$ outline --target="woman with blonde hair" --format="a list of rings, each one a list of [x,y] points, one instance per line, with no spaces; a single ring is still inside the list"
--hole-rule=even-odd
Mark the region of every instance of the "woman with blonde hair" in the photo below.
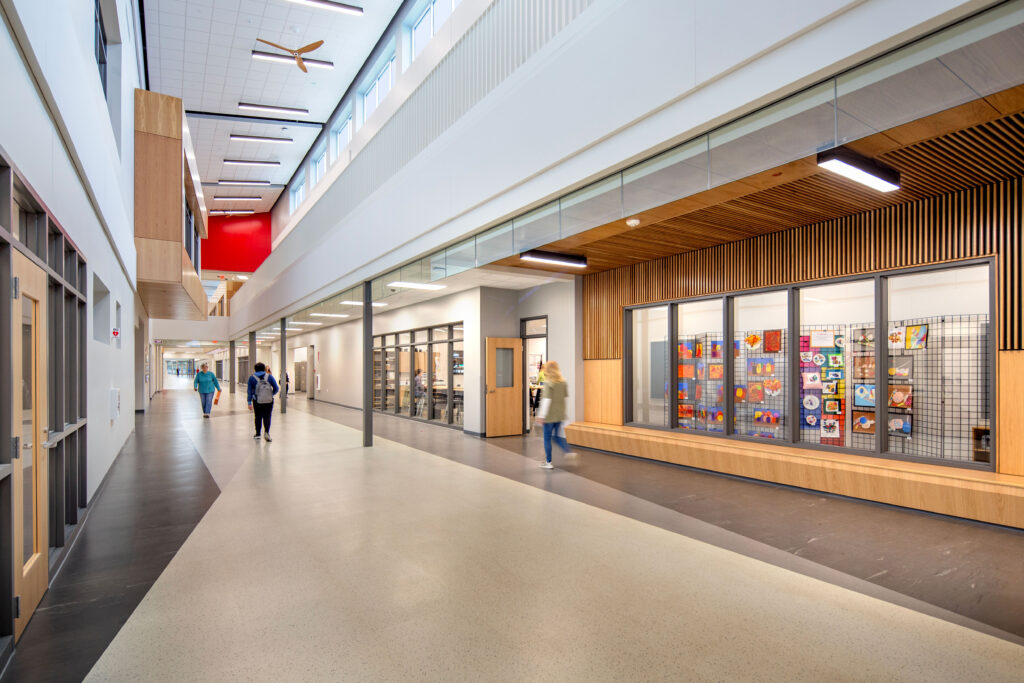
[[[566,400],[568,396],[568,386],[560,371],[558,363],[554,361],[549,361],[543,366],[544,382],[541,392],[540,405],[536,415],[537,421],[543,423],[543,431],[546,460],[540,467],[547,469],[553,469],[552,461],[552,438],[567,456],[575,456],[570,450],[566,438],[561,434],[562,424],[566,418]]]

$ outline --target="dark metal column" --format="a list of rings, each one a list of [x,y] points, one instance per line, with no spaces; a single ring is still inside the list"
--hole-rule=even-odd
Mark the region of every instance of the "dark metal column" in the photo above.
[[[281,399],[280,413],[286,413],[287,405],[287,383],[285,379],[287,372],[287,330],[286,332],[287,323],[286,318],[280,318],[280,361],[279,380]]]
[[[249,375],[251,376],[254,371],[257,357],[257,351],[256,332],[251,330],[248,337],[248,365]]]
[[[237,376],[236,359],[236,346],[235,341],[229,341],[229,393],[236,393]]]
[[[373,356],[372,301],[371,283],[367,280],[363,285],[363,303],[362,322],[363,342],[362,346],[363,362],[363,447],[369,447],[373,445],[373,402],[372,398],[373,380]]]

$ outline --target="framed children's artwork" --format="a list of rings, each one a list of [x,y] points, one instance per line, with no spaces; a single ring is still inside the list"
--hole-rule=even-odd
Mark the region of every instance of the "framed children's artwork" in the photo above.
[[[693,400],[698,401],[702,401],[702,384],[698,382],[699,383],[695,383],[693,394]]]
[[[745,346],[748,351],[760,349],[763,342],[763,338],[760,332],[751,332],[743,338]]]
[[[840,380],[844,379],[844,369],[840,368],[832,368],[824,370],[823,377],[827,380]]]
[[[754,377],[770,376],[775,374],[775,361],[771,358],[750,358],[747,364],[747,375]]]
[[[684,419],[690,419],[694,417],[694,406],[689,404],[680,404],[678,407],[678,417]]]
[[[764,334],[764,351],[768,353],[777,353],[781,351],[782,330],[778,329],[774,330],[766,330]]]
[[[823,401],[822,407],[822,411],[827,414],[841,414],[841,401],[838,399],[827,399]]]
[[[820,414],[813,412],[806,412],[803,417],[802,428],[809,429],[818,427],[820,420]]]
[[[720,408],[716,408],[712,407],[707,409],[707,422],[712,423],[724,424],[724,411]]]
[[[875,342],[875,337],[874,328],[854,328],[851,335],[851,341],[854,347],[864,348],[873,347]]]
[[[800,360],[802,364],[812,364],[813,362],[814,353],[810,351],[800,351]]]
[[[905,345],[905,328],[901,326],[899,327],[890,327],[888,333],[888,344],[890,349],[902,349]]]
[[[694,358],[694,346],[695,342],[692,340],[684,340],[678,344],[678,357],[682,360],[689,360]]]
[[[837,381],[822,381],[822,395],[834,395],[838,393],[837,387],[838,383]]]
[[[894,435],[910,437],[912,428],[912,419],[910,414],[906,415],[890,416],[888,421],[889,433]]]
[[[754,411],[754,422],[760,424],[778,424],[780,419],[780,413],[778,410],[764,409],[758,409]]]
[[[712,340],[710,343],[710,357],[714,359],[718,359],[722,358],[722,342],[717,340]]]
[[[696,341],[694,348],[694,358],[703,358],[703,350],[704,346],[703,341]]]
[[[679,381],[677,388],[677,396],[678,400],[690,400],[690,383],[686,381]]]
[[[773,378],[769,378],[764,380],[762,384],[764,389],[765,395],[769,397],[779,397],[782,393],[783,386],[781,380]]]
[[[844,367],[845,363],[843,354],[840,353],[828,354],[828,367],[833,368],[839,368]]]
[[[802,384],[804,389],[822,389],[821,377],[820,373],[816,372],[804,372],[802,375]]]
[[[900,378],[910,378],[913,374],[913,356],[890,356],[890,366],[888,370],[889,377]]]
[[[875,376],[875,357],[872,355],[863,355],[861,356],[854,356],[853,361],[854,359],[853,377],[859,379],[873,379]]]
[[[870,434],[875,434],[875,413],[863,411],[852,411],[852,430],[855,433]]]
[[[856,384],[854,390],[854,405],[860,407],[875,407],[876,393],[874,384]]]
[[[735,403],[741,403],[745,401],[747,396],[747,390],[745,385],[735,385],[735,389],[734,393],[735,399]]]
[[[810,333],[810,346],[816,348],[831,348],[835,346],[835,333],[830,330],[812,330]]]
[[[812,357],[812,363],[816,366],[821,367],[827,365],[827,357],[825,354],[818,352],[820,353],[814,353]]]
[[[906,334],[905,349],[910,350],[924,349],[927,345],[928,329],[928,325],[912,325],[906,327]]]
[[[764,403],[764,390],[762,382],[752,382],[748,385],[747,398],[747,402],[752,403]]]
[[[844,348],[846,344],[846,338],[842,335],[836,335],[834,341],[834,346],[840,349]]]
[[[840,421],[836,418],[823,416],[820,422],[820,432],[821,438],[828,438],[832,439],[840,437]]]
[[[741,340],[735,339],[733,343],[734,359],[740,357],[740,350]]]
[[[705,362],[701,361],[696,363],[696,376],[698,380],[704,380],[706,376],[706,367]]]
[[[685,379],[693,379],[695,376],[695,370],[693,364],[680,364],[678,367],[678,377]]]
[[[888,387],[888,403],[889,407],[898,408],[912,408],[912,387],[909,385],[892,385]]]
[[[714,380],[720,380],[724,378],[724,365],[715,363],[717,364],[709,364],[709,379]]]

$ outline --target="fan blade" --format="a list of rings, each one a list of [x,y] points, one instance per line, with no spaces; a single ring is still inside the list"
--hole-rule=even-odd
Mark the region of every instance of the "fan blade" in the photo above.
[[[304,62],[299,54],[295,54],[295,59],[298,66],[303,72],[308,73],[307,67],[305,66]]]
[[[294,51],[290,49],[263,39],[257,38],[258,41],[277,48],[286,52],[290,54],[294,54]]]
[[[302,54],[315,50],[324,44],[324,40],[320,40],[316,42],[297,49],[296,52]]]

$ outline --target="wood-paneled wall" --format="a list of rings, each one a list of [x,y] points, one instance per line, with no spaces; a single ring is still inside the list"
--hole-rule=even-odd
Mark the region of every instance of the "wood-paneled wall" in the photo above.
[[[584,329],[584,360],[622,358],[622,307],[631,305],[765,287],[993,255],[998,261],[997,305],[998,345],[1002,350],[1024,350],[1022,226],[1024,207],[1024,180],[1014,179],[829,221],[646,262],[586,276],[583,283]]]
[[[584,421],[589,422],[617,425],[621,425],[623,421],[623,374],[622,361],[617,359],[584,361]]]

